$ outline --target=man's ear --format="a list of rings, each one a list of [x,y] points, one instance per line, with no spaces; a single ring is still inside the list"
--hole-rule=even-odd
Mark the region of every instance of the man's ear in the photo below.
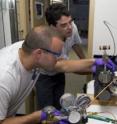
[[[41,49],[37,49],[33,51],[33,56],[34,54],[35,58],[40,58],[41,54],[42,54],[42,50]]]

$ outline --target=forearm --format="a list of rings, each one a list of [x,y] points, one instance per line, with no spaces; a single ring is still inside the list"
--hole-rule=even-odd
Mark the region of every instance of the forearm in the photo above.
[[[73,49],[77,55],[80,59],[85,59],[85,55],[83,50],[80,44],[78,45],[79,44],[75,45],[74,44]]]
[[[56,67],[55,67],[58,72],[75,72],[80,73],[87,72],[91,72],[91,69],[93,64],[95,60],[96,59],[84,59],[80,60],[61,60],[57,62]]]
[[[40,119],[41,111],[36,111],[38,112],[35,112],[31,114],[25,116],[13,117],[7,118],[3,121],[0,123],[1,124],[36,124],[40,122]]]

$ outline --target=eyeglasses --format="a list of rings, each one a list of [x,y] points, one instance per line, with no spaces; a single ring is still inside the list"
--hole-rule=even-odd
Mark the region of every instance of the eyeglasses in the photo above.
[[[57,58],[61,56],[61,52],[58,53],[51,50],[50,50],[43,48],[39,48],[51,54]]]
[[[43,48],[39,48],[51,54],[57,58],[61,56],[61,52],[58,53],[48,49]],[[35,48],[30,47],[27,42],[25,42],[25,46],[29,49],[33,50]]]

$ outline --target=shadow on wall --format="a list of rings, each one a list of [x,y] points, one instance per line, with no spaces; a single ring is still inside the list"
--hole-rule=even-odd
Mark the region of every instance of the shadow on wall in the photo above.
[[[86,82],[87,84],[87,75],[80,75],[72,73],[66,73],[66,83],[65,92],[67,92],[71,93],[75,95],[78,93],[82,93],[83,91],[83,87]],[[72,50],[70,53],[70,59],[78,59],[78,58],[74,52]],[[87,51],[87,47],[85,46],[83,46],[83,48],[86,56]]]
[[[78,93],[82,93],[83,91],[83,87],[86,82],[87,78],[87,76],[83,75],[74,74],[72,73],[68,73],[70,74],[66,74],[66,83],[65,92],[67,92],[71,93],[75,95]]]

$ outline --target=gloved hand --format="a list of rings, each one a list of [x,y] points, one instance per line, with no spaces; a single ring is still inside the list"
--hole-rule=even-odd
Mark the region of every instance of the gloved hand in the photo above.
[[[47,113],[42,111],[41,114],[40,120],[41,122],[47,119]]]
[[[94,73],[96,73],[96,65],[93,65],[91,68],[91,72]]]
[[[107,68],[112,70],[114,73],[116,66],[112,61],[112,60],[109,59],[106,61],[105,62],[103,58],[97,58],[99,59],[95,59],[95,61],[92,67],[92,72],[95,73],[96,71],[96,66],[99,66],[106,65]]]
[[[42,111],[41,114],[40,120],[42,123],[46,121],[47,123],[51,123],[52,124],[52,123],[55,124],[69,124],[69,123],[67,119],[62,119],[64,118],[60,119],[59,117],[63,115],[62,114],[61,111],[60,111],[56,109],[48,115],[46,112]]]
[[[99,58],[95,59],[94,65],[96,66],[99,65],[104,65],[106,63],[103,58]]]
[[[95,73],[96,73],[96,67],[99,66],[106,64],[105,63],[105,62],[102,58],[98,58],[96,59],[95,60],[95,61],[92,67],[92,72]]]
[[[60,121],[58,118],[58,122],[55,124],[70,124],[67,119],[64,118],[63,120],[63,117]],[[61,111],[55,110],[53,113],[53,114],[55,117],[56,119],[57,117],[57,115],[59,119],[59,116],[63,116]]]
[[[107,64],[106,62],[107,67],[113,71],[114,72],[116,68],[116,66],[112,61],[111,59],[108,59]]]

